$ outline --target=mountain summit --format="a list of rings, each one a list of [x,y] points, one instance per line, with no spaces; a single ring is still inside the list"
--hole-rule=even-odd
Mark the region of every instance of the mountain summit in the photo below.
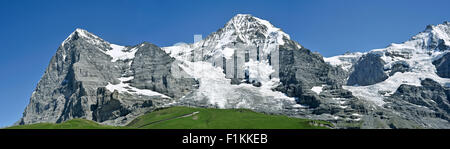
[[[291,38],[280,29],[275,27],[268,21],[257,18],[248,14],[238,14],[225,24],[226,25],[217,32],[206,39],[212,38],[208,40],[215,40],[219,38],[222,39],[229,39],[229,41],[234,41],[246,43],[251,44],[261,44],[265,42],[273,42],[281,45],[284,44],[284,40],[288,40]]]
[[[348,72],[347,86],[343,87],[351,92],[358,98],[372,102],[388,110],[392,110],[409,119],[414,119],[415,123],[409,122],[402,122],[401,127],[411,127],[411,125],[428,128],[428,127],[449,128],[448,121],[450,118],[450,91],[444,87],[450,87],[450,30],[450,22],[444,22],[443,24],[433,25],[428,25],[424,31],[414,36],[408,41],[398,44],[394,43],[385,48],[372,50],[364,53],[356,53],[326,58],[324,60],[332,65],[345,68]],[[440,115],[438,117],[432,116],[436,114]]]

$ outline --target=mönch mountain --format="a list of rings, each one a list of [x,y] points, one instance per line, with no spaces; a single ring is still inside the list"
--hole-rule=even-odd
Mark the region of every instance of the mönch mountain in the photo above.
[[[110,43],[83,29],[77,29],[60,45],[33,93],[22,117],[18,124],[30,124],[44,122],[59,123],[69,120],[79,118],[90,120],[109,125],[122,126],[129,124],[135,118],[158,108],[176,106],[188,106],[226,109],[243,108],[265,113],[286,115],[292,117],[330,121],[338,128],[450,128],[450,66],[450,23],[446,22],[438,25],[429,25],[425,30],[404,43],[391,45],[383,49],[377,49],[362,53],[348,53],[324,59],[319,53],[312,52],[295,41],[291,40],[290,36],[267,21],[247,14],[238,14],[228,21],[224,26],[200,41],[190,44],[182,43],[167,47],[162,47],[146,42],[133,46],[122,46]]]

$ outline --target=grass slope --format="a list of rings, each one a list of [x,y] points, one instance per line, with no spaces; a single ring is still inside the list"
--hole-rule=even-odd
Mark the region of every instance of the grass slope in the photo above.
[[[242,109],[217,109],[203,108],[181,107],[172,107],[151,112],[137,118],[124,127],[118,127],[103,125],[88,120],[78,119],[70,120],[60,124],[55,124],[45,123],[17,126],[10,127],[7,129],[325,129],[333,125],[329,122],[295,118],[278,115],[269,115],[255,112],[250,110]]]
[[[6,128],[7,129],[111,129],[120,128],[122,127],[118,127],[106,125],[102,125],[90,120],[80,119],[74,119],[61,123],[57,124],[51,123],[39,123],[35,124],[23,125],[14,126]]]

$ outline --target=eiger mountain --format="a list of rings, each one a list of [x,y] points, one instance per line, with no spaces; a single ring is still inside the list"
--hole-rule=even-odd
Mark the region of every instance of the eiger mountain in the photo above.
[[[133,46],[122,46],[110,43],[83,29],[76,29],[58,48],[34,92],[19,124],[28,124],[44,122],[60,123],[75,118],[82,118],[110,125],[126,125],[136,117],[159,108],[179,105],[199,107],[226,108],[244,108],[265,113],[280,114],[295,117],[330,121],[340,128],[450,128],[450,53],[450,23],[446,22],[438,25],[429,25],[425,30],[404,43],[391,45],[383,49],[377,49],[363,53],[348,53],[324,59],[320,54],[312,52],[297,42],[290,39],[290,36],[267,21],[247,14],[237,14],[222,27],[202,40],[191,44],[178,44],[168,47],[162,47],[146,42]]]

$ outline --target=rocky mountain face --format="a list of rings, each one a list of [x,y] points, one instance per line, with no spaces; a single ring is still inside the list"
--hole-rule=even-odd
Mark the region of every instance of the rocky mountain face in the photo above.
[[[413,119],[410,125],[419,128],[449,128],[450,126],[449,120],[450,108],[450,89],[446,89],[437,82],[431,79],[427,78],[421,81],[421,86],[416,86],[404,84],[401,85],[392,96],[386,99],[389,103],[383,106],[387,109],[390,109],[399,113],[399,116],[403,119]],[[401,128],[406,126],[391,124],[391,127],[396,128]]]
[[[179,104],[190,105],[199,105],[207,107],[232,108],[248,108],[259,112],[278,113],[295,116],[331,120],[341,120],[357,122],[360,114],[366,111],[353,95],[341,87],[345,82],[346,72],[340,68],[331,66],[325,62],[320,54],[312,52],[291,39],[290,36],[266,21],[250,15],[239,14],[226,23],[224,27],[208,36],[204,40],[191,44],[180,44],[170,47],[163,48],[169,54],[179,60],[192,64],[191,69],[215,67],[220,70],[213,72],[209,69],[202,73],[208,74],[208,80],[200,74],[200,89],[181,99]],[[206,62],[213,66],[204,66],[202,62]],[[210,78],[210,76],[221,76],[223,73],[224,77]],[[212,91],[224,93],[223,94],[209,93]]]
[[[450,53],[447,53],[440,58],[434,61],[433,60],[433,65],[435,65],[437,71],[437,75],[443,78],[450,78]]]
[[[61,122],[74,118],[83,118],[111,125],[124,125],[130,122],[133,118],[160,107],[179,105],[202,107],[225,108],[248,108],[259,112],[280,114],[296,117],[325,120],[333,122],[339,128],[448,128],[449,91],[446,87],[450,82],[448,78],[449,23],[431,26],[405,43],[391,45],[384,49],[378,49],[363,53],[349,53],[335,57],[325,58],[290,39],[290,36],[267,21],[247,14],[238,14],[230,20],[221,28],[200,41],[190,44],[181,43],[168,47],[160,47],[146,42],[133,46],[123,46],[112,44],[85,30],[77,29],[61,44],[32,95],[20,124],[28,124],[42,122]]]
[[[334,66],[344,68],[349,75],[347,81],[347,85],[342,88],[349,90],[357,97],[364,100],[375,103],[378,107],[369,116],[365,117],[363,127],[372,127],[375,123],[382,128],[449,128],[448,113],[449,115],[448,104],[449,98],[448,93],[448,89],[450,82],[448,75],[448,70],[450,66],[448,62],[449,55],[450,35],[450,22],[445,22],[442,24],[434,25],[430,25],[422,32],[416,35],[406,42],[399,44],[392,44],[386,48],[382,49],[377,49],[364,53],[355,53],[336,56],[324,59],[330,64]]]
[[[82,29],[77,29],[61,44],[56,53],[52,58],[48,67],[32,95],[29,104],[25,110],[23,117],[19,124],[28,124],[42,122],[61,122],[75,118],[83,118],[114,125],[121,125],[125,124],[134,118],[159,106],[172,102],[174,98],[181,96],[187,90],[194,89],[196,82],[192,79],[184,79],[170,75],[171,71],[180,70],[176,68],[172,70],[170,66],[176,62],[157,46],[145,42],[139,45],[131,47],[125,47],[111,44],[92,34]],[[181,83],[183,86],[176,85]]]
[[[384,69],[385,62],[381,59],[379,55],[370,53],[363,56],[358,60],[354,66],[354,70],[352,72],[349,76],[347,83],[347,85],[361,85],[363,86],[375,84],[382,81],[386,80],[388,77],[388,75],[384,73]]]

